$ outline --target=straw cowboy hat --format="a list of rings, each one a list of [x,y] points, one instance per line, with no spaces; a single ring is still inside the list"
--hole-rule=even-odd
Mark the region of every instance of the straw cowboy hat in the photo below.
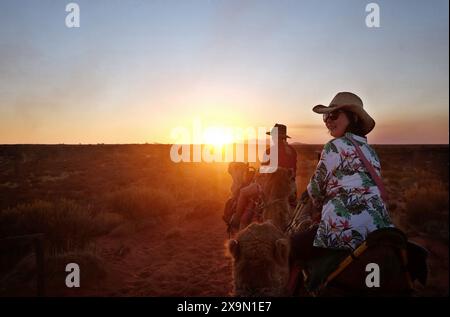
[[[362,130],[365,135],[369,133],[374,128],[375,124],[374,120],[364,109],[362,100],[356,95],[352,93],[348,92],[339,92],[333,99],[328,106],[320,105],[316,105],[312,110],[317,113],[322,114],[329,113],[336,110],[341,109],[353,112],[358,116],[359,120]]]
[[[278,128],[278,137],[283,138],[291,138],[291,137],[287,135],[287,129],[286,125],[276,123],[270,132],[266,132],[267,135],[271,135],[271,132],[276,128]]]

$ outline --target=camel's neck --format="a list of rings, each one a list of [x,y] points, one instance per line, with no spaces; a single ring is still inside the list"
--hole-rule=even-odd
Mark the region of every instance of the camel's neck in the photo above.
[[[268,210],[277,210],[275,211],[287,210],[289,209],[289,205],[288,200],[287,198],[280,198],[276,199],[270,200],[266,202],[265,207]]]
[[[289,204],[287,199],[275,199],[265,204],[265,209],[263,215],[264,220],[271,220],[275,226],[279,228],[283,233],[287,226],[290,215],[290,209]]]
[[[288,194],[287,196],[285,192],[280,192],[280,191],[276,189],[272,189],[269,194],[266,198],[266,202],[269,203],[276,200],[279,201],[284,201],[288,202]]]
[[[233,175],[232,176],[232,182],[231,191],[233,195],[233,196],[238,194],[239,189],[241,188],[244,182],[244,175],[241,173]]]

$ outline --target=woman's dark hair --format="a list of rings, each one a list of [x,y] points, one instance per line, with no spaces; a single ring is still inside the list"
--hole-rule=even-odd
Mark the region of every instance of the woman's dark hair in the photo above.
[[[346,132],[349,132],[356,135],[363,137],[365,137],[365,135],[362,127],[360,123],[361,122],[355,113],[352,112],[347,110],[343,110],[349,121],[350,122],[346,129]]]

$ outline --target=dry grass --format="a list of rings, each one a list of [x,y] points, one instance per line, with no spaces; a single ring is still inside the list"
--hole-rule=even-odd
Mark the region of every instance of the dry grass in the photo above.
[[[123,216],[127,219],[132,220],[152,219],[156,223],[164,220],[171,212],[174,207],[174,202],[172,197],[169,192],[160,190],[156,188],[152,188],[148,187],[144,188],[138,187],[129,187],[124,189],[118,190],[108,195],[106,199],[108,209]]]
[[[45,233],[46,245],[48,251],[53,254],[64,252],[71,250],[79,250],[85,247],[96,237],[107,233],[121,222],[121,218],[118,214],[104,213],[96,213],[89,207],[84,207],[70,200],[61,199],[56,201],[47,201],[37,200],[31,203],[17,205],[16,207],[7,209],[0,212],[0,219],[1,237],[12,236],[36,233]]]
[[[448,188],[445,184],[438,182],[433,182],[419,186],[415,186],[405,191],[406,209],[406,221],[416,229],[427,233],[433,236],[448,240],[448,215],[449,205]]]

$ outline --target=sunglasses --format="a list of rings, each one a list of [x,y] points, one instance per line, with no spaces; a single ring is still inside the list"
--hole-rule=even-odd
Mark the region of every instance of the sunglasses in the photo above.
[[[323,116],[323,121],[325,122],[329,119],[333,121],[337,120],[339,116],[342,111],[340,110],[336,110],[329,113],[324,113]]]

